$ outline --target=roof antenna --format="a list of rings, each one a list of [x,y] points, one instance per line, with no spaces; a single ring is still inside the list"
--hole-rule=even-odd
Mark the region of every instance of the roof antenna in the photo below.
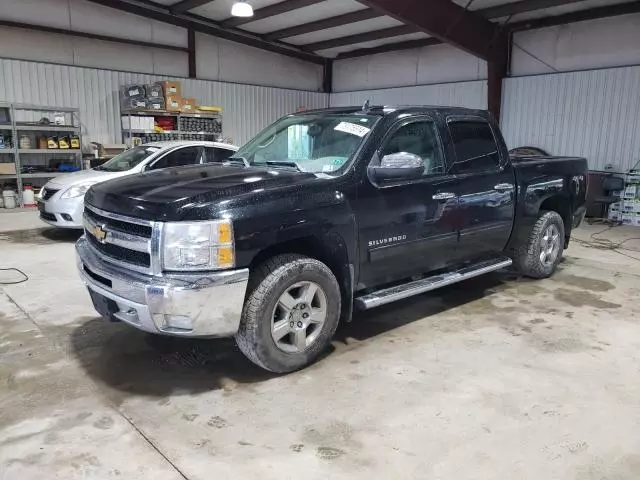
[[[370,101],[368,98],[363,105],[362,110],[365,111],[369,110],[370,108]]]

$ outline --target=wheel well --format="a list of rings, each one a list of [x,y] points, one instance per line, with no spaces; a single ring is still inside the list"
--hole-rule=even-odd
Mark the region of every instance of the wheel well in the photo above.
[[[273,245],[259,252],[253,259],[249,267],[250,272],[254,271],[255,267],[273,256],[286,253],[296,253],[310,257],[320,261],[327,265],[334,275],[339,283],[343,300],[351,297],[351,282],[347,255],[344,247],[328,245],[320,239],[314,236],[307,236]]]
[[[540,210],[553,211],[557,212],[563,220],[565,232],[565,237],[569,236],[571,231],[571,219],[570,204],[565,198],[556,196],[545,199],[540,206]]]

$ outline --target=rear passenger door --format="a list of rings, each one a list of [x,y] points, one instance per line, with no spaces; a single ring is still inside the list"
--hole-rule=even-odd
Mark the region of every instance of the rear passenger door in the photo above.
[[[514,173],[505,156],[504,149],[499,146],[493,127],[484,117],[457,117],[447,117],[447,125],[450,136],[453,162],[451,172],[457,176],[456,192],[458,197],[457,220],[460,238],[457,255],[460,260],[468,260],[486,255],[498,254],[503,251],[511,233],[514,216],[515,198],[515,182]]]

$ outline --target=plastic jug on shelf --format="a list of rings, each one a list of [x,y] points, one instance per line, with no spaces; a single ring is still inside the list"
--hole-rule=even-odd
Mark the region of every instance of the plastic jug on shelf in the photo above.
[[[24,185],[24,189],[22,193],[22,195],[23,203],[24,207],[34,207],[36,206],[35,195],[32,185]]]
[[[17,204],[17,196],[15,190],[5,189],[2,193],[3,200],[5,209],[11,209],[16,208]]]

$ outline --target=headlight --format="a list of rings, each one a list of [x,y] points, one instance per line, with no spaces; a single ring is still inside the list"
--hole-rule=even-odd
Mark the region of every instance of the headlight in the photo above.
[[[61,198],[73,198],[78,197],[84,195],[87,191],[94,183],[85,184],[73,186],[68,189],[62,194]]]
[[[163,237],[163,266],[165,270],[214,270],[230,268],[234,266],[235,257],[232,225],[229,220],[217,220],[215,221],[165,223]]]

